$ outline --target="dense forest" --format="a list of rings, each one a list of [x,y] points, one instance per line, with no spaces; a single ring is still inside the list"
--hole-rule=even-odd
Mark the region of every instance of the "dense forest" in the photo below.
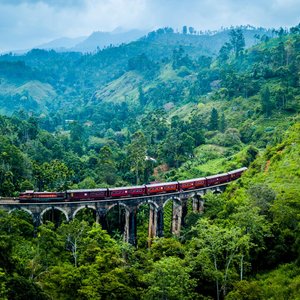
[[[188,212],[181,236],[173,237],[166,233],[165,238],[154,240],[150,248],[142,241],[146,239],[147,218],[140,212],[138,233],[140,240],[137,249],[122,241],[122,232],[109,230],[110,235],[92,220],[92,216],[87,213],[68,223],[56,224],[47,221],[36,230],[27,214],[20,212],[10,214],[0,212],[0,299],[300,299],[300,237],[299,233],[300,199],[300,24],[289,29],[269,30],[239,27],[216,33],[214,47],[209,49],[211,34],[205,38],[186,28],[183,33],[176,33],[170,28],[160,29],[137,41],[117,47],[109,47],[90,54],[71,52],[60,53],[35,49],[23,55],[6,54],[0,57],[0,197],[17,196],[20,192],[33,189],[38,191],[134,185],[154,181],[168,181],[199,177],[219,173],[245,166],[249,169],[238,182],[232,183],[222,195],[206,194],[205,199],[205,210],[201,213]]]

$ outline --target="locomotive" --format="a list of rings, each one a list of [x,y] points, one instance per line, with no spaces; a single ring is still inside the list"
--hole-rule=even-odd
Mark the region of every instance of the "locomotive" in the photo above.
[[[86,189],[68,190],[64,192],[41,192],[27,191],[19,194],[18,200],[22,203],[39,202],[50,202],[73,201],[101,200],[125,198],[155,195],[167,193],[171,193],[190,190],[195,190],[207,187],[219,185],[238,179],[247,168],[243,167],[229,172],[205,177],[179,181],[160,183],[149,184],[137,186],[108,188]]]

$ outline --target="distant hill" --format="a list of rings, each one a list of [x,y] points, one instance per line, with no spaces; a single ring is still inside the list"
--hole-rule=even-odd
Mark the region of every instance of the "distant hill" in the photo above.
[[[54,50],[58,52],[65,52],[69,51],[82,52],[84,53],[89,52],[94,52],[100,49],[112,46],[118,46],[124,43],[129,43],[138,39],[146,35],[148,31],[133,29],[128,31],[121,28],[117,28],[111,32],[102,32],[100,31],[94,32],[89,36],[85,36],[74,38],[70,38],[64,37],[56,39],[47,43],[36,46],[35,49]],[[18,53],[25,53],[23,51]]]
[[[88,37],[84,36],[82,37],[72,38],[64,37],[53,40],[47,43],[36,46],[35,48],[40,49],[50,50],[52,49],[58,51],[69,51],[70,48],[74,47],[78,44],[85,40]]]
[[[213,70],[208,77],[200,74],[202,69],[208,69],[211,61],[217,56],[220,49],[225,43],[230,41],[230,28],[221,31],[187,34],[179,33],[170,28],[163,28],[137,38],[145,32],[135,30],[124,32],[120,28],[111,33],[96,32],[72,48],[73,51],[61,51],[34,49],[23,55],[17,55],[9,54],[0,56],[0,79],[2,90],[0,97],[3,104],[3,111],[9,114],[23,107],[27,110],[48,112],[58,110],[67,106],[74,106],[74,110],[68,108],[65,114],[73,118],[72,112],[79,108],[78,104],[84,99],[85,103],[106,103],[128,101],[132,103],[138,100],[139,94],[137,87],[141,86],[145,89],[148,106],[167,106],[182,102],[189,90],[193,85],[195,90],[193,94],[201,95],[211,90],[210,86],[220,80],[219,70]],[[241,27],[244,36],[246,49],[258,43],[263,36],[272,36],[272,31],[261,28]],[[59,39],[47,45],[63,46],[65,41],[70,45],[75,40]],[[197,76],[204,76],[205,86],[197,86]],[[117,47],[104,46],[114,41],[115,43],[125,43]],[[133,39],[135,36],[138,40],[125,44],[126,39]],[[96,46],[104,48],[98,51]],[[79,51],[86,51],[90,53],[74,52]],[[48,84],[52,87],[50,92]],[[26,98],[30,100],[22,101]]]
[[[117,29],[111,32],[100,32],[100,31],[92,33],[89,37],[80,42],[70,49],[71,51],[88,52],[93,52],[98,49],[102,49],[109,46],[117,46],[123,43],[128,43],[136,40],[147,34],[149,32],[135,29],[127,31],[123,31],[122,29]]]
[[[217,55],[220,49],[230,38],[229,34],[232,28],[216,31],[211,31],[189,34],[184,34],[172,31],[172,28],[164,28],[151,32],[143,39],[145,42],[149,42],[157,46],[161,45],[162,54],[166,55],[171,53],[175,46],[182,46],[187,53],[192,56],[196,56],[200,53],[203,55]],[[250,26],[241,26],[240,29],[241,29],[245,39],[245,45],[247,49],[259,42],[261,37],[272,37],[273,33],[272,30],[263,28],[257,28]]]

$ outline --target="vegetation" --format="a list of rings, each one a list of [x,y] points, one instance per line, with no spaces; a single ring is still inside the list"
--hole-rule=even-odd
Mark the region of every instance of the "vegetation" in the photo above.
[[[181,237],[168,237],[156,239],[147,250],[147,208],[140,208],[138,233],[140,237],[137,250],[123,242],[119,232],[108,224],[108,232],[115,234],[115,240],[87,215],[59,226],[48,222],[36,229],[27,215],[17,211],[10,214],[0,212],[0,299],[299,299],[300,281],[299,273],[300,159],[300,93],[299,86],[300,62],[299,58],[300,38],[298,25],[288,31],[278,30],[273,38],[268,35],[258,37],[255,30],[256,43],[249,48],[246,35],[250,33],[242,28],[232,29],[215,54],[205,57],[194,29],[185,27],[182,34],[166,29],[161,29],[134,43],[108,48],[94,54],[58,53],[51,51],[33,50],[22,56],[6,55],[0,56],[0,100],[2,112],[6,114],[0,117],[0,197],[17,195],[23,190],[64,190],[68,188],[88,188],[137,184],[157,180],[177,180],[214,174],[243,166],[250,167],[242,179],[230,185],[223,195],[205,195],[205,213],[188,212]],[[166,211],[165,219],[171,218]]]

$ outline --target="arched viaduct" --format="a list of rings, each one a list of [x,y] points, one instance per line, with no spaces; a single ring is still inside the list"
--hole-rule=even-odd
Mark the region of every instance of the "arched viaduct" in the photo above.
[[[119,205],[125,208],[124,240],[134,245],[137,245],[137,212],[139,207],[144,204],[148,204],[150,208],[149,213],[148,237],[150,241],[155,237],[163,237],[164,233],[164,207],[169,201],[173,201],[172,214],[172,225],[171,231],[173,235],[179,235],[185,217],[187,213],[187,203],[188,199],[192,199],[192,203],[193,211],[198,212],[203,211],[203,201],[202,196],[209,191],[217,193],[222,192],[228,183],[220,185],[208,187],[196,190],[192,190],[173,193],[131,198],[111,199],[92,201],[62,202],[30,203],[19,203],[18,201],[6,200],[0,200],[0,208],[9,212],[18,209],[28,212],[32,217],[35,226],[39,226],[43,221],[43,217],[46,212],[50,210],[58,210],[63,213],[67,221],[74,219],[79,211],[86,208],[93,209],[96,213],[96,221],[105,225],[105,219],[109,211],[114,207]]]

